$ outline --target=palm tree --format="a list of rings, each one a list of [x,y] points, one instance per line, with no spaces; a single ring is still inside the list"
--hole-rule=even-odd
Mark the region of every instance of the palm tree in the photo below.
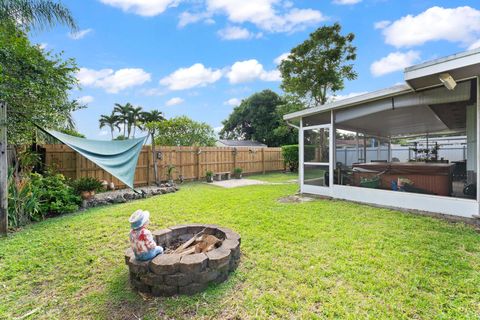
[[[133,138],[135,138],[136,128],[139,127],[139,121],[141,117],[143,111],[142,107],[133,107],[130,112],[129,117],[129,127],[128,134],[130,137],[130,128],[133,127]]]
[[[78,30],[78,26],[69,9],[61,3],[50,0],[0,0],[0,21],[10,21],[23,26],[41,29],[47,27],[52,27],[57,24],[65,25],[74,31]]]
[[[112,111],[112,113],[110,116],[106,115],[101,115],[100,119],[99,120],[99,125],[100,129],[106,126],[108,126],[109,127],[111,132],[111,137],[113,141],[114,137],[114,131],[116,127],[120,132],[120,128],[118,122],[118,118]]]
[[[129,114],[130,114],[133,107],[130,103],[126,103],[125,105],[120,105],[122,104],[115,103],[114,111],[113,111],[118,117],[118,122],[123,125],[123,135],[126,139],[126,131],[128,126],[129,118]]]
[[[158,174],[157,161],[156,152],[155,135],[156,131],[154,123],[166,120],[162,112],[156,110],[152,110],[149,112],[142,112],[140,117],[141,127],[142,130],[147,130],[151,138],[152,150],[152,154],[154,166],[155,183],[159,186]]]

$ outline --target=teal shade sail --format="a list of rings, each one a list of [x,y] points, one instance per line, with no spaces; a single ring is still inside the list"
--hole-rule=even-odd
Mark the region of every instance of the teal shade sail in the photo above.
[[[134,177],[139,155],[143,145],[147,137],[133,139],[108,141],[92,140],[72,136],[52,130],[44,130],[51,135],[100,167],[114,176],[131,188],[134,189]]]

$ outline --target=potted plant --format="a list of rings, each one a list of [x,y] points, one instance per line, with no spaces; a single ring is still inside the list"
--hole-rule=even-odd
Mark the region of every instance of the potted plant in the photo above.
[[[242,168],[236,167],[235,169],[234,167],[234,172],[233,172],[235,177],[238,179],[241,179],[242,178],[242,174],[243,170]]]
[[[176,166],[170,165],[167,167],[167,171],[168,183],[170,183],[172,186],[174,183],[173,178],[173,174],[175,167]]]
[[[206,181],[209,183],[213,182],[213,172],[211,171],[206,171]]]
[[[87,200],[91,199],[95,194],[95,192],[101,190],[103,187],[102,182],[95,178],[91,177],[86,177],[75,180],[72,185],[75,190],[82,198],[82,199]]]

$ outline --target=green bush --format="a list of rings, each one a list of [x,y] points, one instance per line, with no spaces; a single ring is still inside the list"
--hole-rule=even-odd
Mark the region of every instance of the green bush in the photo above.
[[[83,177],[72,182],[71,185],[74,189],[77,194],[80,194],[81,192],[88,191],[86,192],[93,191],[99,191],[103,190],[103,186],[101,181],[96,178],[92,177]]]
[[[39,190],[31,183],[31,179],[28,177],[20,180],[14,178],[12,169],[10,168],[8,178],[8,221],[9,227],[19,227],[25,225],[31,221],[40,221],[43,217],[41,213],[39,194]]]
[[[241,175],[243,171],[243,169],[239,167],[235,167],[237,168],[234,168],[233,172],[236,177],[237,175],[237,177]]]
[[[285,165],[288,167],[291,172],[295,172],[298,171],[299,159],[299,150],[298,145],[286,145],[282,146],[282,154],[284,161]]]
[[[50,215],[57,215],[78,210],[81,200],[79,196],[75,194],[73,187],[69,186],[65,178],[62,174],[47,174],[43,176],[37,173],[31,174],[31,183],[38,191],[38,197],[40,201],[40,212],[43,217]]]

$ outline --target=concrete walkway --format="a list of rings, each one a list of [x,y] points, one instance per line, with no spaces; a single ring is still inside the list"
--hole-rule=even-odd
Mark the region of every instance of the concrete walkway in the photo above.
[[[230,180],[214,181],[213,183],[209,183],[209,184],[225,188],[232,188],[246,186],[255,185],[268,184],[267,182],[258,180],[248,179],[232,179]]]

